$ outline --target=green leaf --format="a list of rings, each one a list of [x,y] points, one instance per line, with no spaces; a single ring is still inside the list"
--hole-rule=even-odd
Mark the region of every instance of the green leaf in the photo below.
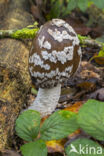
[[[51,0],[51,3],[53,3],[57,0]]]
[[[35,88],[31,88],[31,93],[37,95],[38,92]]]
[[[104,57],[104,48],[100,50],[98,54],[99,57]]]
[[[93,2],[89,0],[88,5],[88,7],[92,7],[90,6],[94,3]]]
[[[104,140],[104,102],[102,102],[95,100],[91,100],[91,99],[87,101],[80,109],[77,118],[78,116],[78,123],[80,127],[81,128],[87,133],[95,138],[99,140]]]
[[[36,140],[38,141],[28,143],[22,146],[21,145],[21,149],[23,156],[47,156],[47,148],[45,142],[41,140]]]
[[[46,140],[55,140],[63,138],[67,136],[72,133],[79,128],[77,123],[76,118],[77,115],[75,113],[63,110],[59,111],[58,111],[54,113],[46,120],[45,121],[42,126],[40,130],[41,135],[41,139]]]
[[[69,11],[71,11],[77,7],[77,3],[79,3],[75,0],[70,0],[68,3],[68,5],[66,9],[67,13]]]
[[[81,138],[76,140],[72,142],[71,141],[71,145],[70,143],[65,149],[65,153],[66,151],[67,156],[80,156],[78,155],[83,156],[104,156],[104,149],[97,143],[91,140],[85,138]]]
[[[38,134],[40,126],[40,121],[41,117],[40,119],[40,114],[37,112],[33,110],[29,110],[25,111],[20,115],[16,121],[16,131],[18,136],[23,139],[27,141],[31,141],[35,139],[33,138],[36,138]]]
[[[62,4],[60,1],[61,0],[59,0],[55,1],[55,2],[52,6],[51,10],[49,14],[51,19],[54,18],[58,18],[60,16]]]
[[[85,12],[88,7],[88,4],[89,0],[78,0],[78,6],[81,11]]]
[[[103,9],[104,7],[104,0],[92,0],[92,1],[98,8]]]

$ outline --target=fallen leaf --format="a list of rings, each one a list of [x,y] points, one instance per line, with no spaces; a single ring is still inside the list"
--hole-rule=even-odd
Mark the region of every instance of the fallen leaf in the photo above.
[[[81,83],[76,86],[80,88],[88,91],[93,90],[96,88],[96,84],[92,82],[86,81],[85,81]]]
[[[77,102],[71,106],[65,108],[64,110],[72,111],[73,112],[78,113],[79,110],[83,103],[84,102],[80,101],[78,102]]]
[[[41,120],[40,126],[42,126],[43,122],[51,115],[46,115],[48,116],[44,116]]]
[[[67,102],[70,98],[71,100],[74,94],[75,95],[76,92],[76,88],[72,88],[68,87],[66,88],[62,88],[61,93],[61,95],[59,99],[59,103]]]
[[[96,81],[96,83],[101,79],[101,75],[99,74],[101,74],[101,70],[97,68],[90,63],[85,61],[82,61],[80,67],[76,73],[71,79],[69,78],[67,82],[67,85],[71,87],[76,87],[77,85],[86,81],[90,82],[94,82],[92,80]]]
[[[68,136],[68,139],[72,139],[77,137],[81,134],[81,130],[79,129],[75,131],[75,132]]]
[[[81,72],[84,70],[93,71],[94,73],[98,73],[99,71],[99,69],[94,66],[89,62],[85,61],[82,61],[81,64]],[[88,74],[88,76],[89,76],[89,75]],[[99,75],[98,76],[99,78]]]
[[[90,61],[94,60],[97,64],[102,65],[104,65],[104,48],[102,48],[97,55],[97,52],[90,60]]]
[[[62,153],[64,152],[64,144],[66,143],[67,139],[63,139],[61,140],[57,140],[47,141],[46,143],[48,150],[49,153],[59,152]]]
[[[83,79],[96,78],[100,79],[100,75],[92,70],[88,69],[84,69],[80,74],[82,75],[80,75]]]
[[[98,56],[93,58],[97,64],[102,65],[104,65],[104,57],[100,57]]]
[[[99,89],[91,94],[90,94],[89,98],[96,99],[97,100],[104,101],[104,88],[100,88],[102,89]]]

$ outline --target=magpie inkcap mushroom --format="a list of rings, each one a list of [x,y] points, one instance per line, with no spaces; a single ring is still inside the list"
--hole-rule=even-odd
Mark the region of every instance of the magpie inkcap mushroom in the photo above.
[[[79,40],[73,28],[67,23],[64,20],[60,19],[54,19],[44,24],[40,29],[33,41],[29,56],[29,70],[33,85],[34,83],[39,89],[36,99],[28,109],[33,109],[39,111],[43,117],[44,115],[50,114],[54,111],[58,102],[60,95],[61,88],[61,84],[63,83],[73,76],[73,75],[77,70],[79,66],[81,58],[81,48],[79,44]]]

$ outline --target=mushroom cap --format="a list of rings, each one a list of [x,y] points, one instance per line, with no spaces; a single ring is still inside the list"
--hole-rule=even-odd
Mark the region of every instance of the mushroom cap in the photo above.
[[[53,19],[53,20],[46,23],[42,26],[33,41],[31,49],[29,55],[29,70],[32,81],[35,86],[42,88],[51,88],[65,81],[73,75],[76,71],[79,65],[81,57],[81,49],[79,45],[79,40],[76,33],[75,32],[71,26],[63,20],[61,19]]]

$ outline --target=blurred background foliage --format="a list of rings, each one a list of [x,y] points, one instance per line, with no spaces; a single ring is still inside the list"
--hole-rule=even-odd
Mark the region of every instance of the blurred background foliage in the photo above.
[[[79,9],[80,11],[85,12],[89,7],[96,6],[98,8],[103,10],[104,12],[104,0],[44,0],[44,4],[49,10],[50,8],[50,10],[47,15],[46,17],[48,21],[49,20],[53,18],[56,18],[63,17],[69,14],[70,12],[71,14],[71,11],[75,9]]]

